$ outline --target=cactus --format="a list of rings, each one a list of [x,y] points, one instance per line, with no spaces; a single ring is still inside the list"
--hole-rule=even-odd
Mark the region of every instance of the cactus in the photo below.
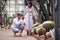
[[[46,31],[48,31],[54,28],[54,22],[52,21],[45,21],[44,23],[43,21],[42,27],[46,29]]]
[[[42,24],[38,26],[33,28],[32,31],[34,34],[37,34],[37,29],[41,28],[42,26]]]
[[[35,35],[36,33],[36,27],[35,27],[30,31],[33,32]]]
[[[40,23],[35,23],[34,25],[33,23],[33,28],[38,26],[39,24]]]
[[[46,31],[46,29],[42,27],[41,26],[38,30],[37,28],[37,32],[39,36],[41,35],[45,35]]]

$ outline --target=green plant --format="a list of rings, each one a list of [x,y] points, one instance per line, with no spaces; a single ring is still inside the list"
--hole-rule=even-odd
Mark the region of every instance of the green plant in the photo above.
[[[46,31],[46,29],[42,27],[40,27],[37,31],[38,35],[40,36],[41,35],[45,35]]]
[[[39,24],[40,23],[35,23],[34,25],[33,23],[33,28],[38,26]]]
[[[46,29],[46,31],[49,31],[54,28],[54,21],[45,21],[44,23],[43,21],[42,27]]]
[[[42,24],[39,25],[35,27],[33,27],[32,32],[35,34],[37,34],[37,30],[42,27]]]

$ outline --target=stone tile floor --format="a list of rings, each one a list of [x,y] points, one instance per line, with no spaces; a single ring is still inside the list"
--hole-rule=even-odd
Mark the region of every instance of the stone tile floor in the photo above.
[[[31,36],[19,37],[13,37],[13,33],[10,29],[6,30],[4,29],[0,29],[0,40],[35,40],[37,39]]]

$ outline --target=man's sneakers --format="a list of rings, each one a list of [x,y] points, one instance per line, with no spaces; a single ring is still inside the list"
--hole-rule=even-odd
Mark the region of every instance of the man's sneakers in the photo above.
[[[16,33],[14,31],[14,37],[17,37]]]
[[[21,33],[18,35],[16,35],[15,31],[14,33],[14,37],[20,37],[18,36],[22,37],[26,36],[25,35]]]
[[[24,37],[26,35],[24,35],[21,33],[20,32],[19,36]]]

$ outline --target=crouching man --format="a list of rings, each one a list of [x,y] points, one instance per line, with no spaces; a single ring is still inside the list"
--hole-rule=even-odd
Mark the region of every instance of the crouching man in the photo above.
[[[23,20],[22,19],[22,14],[18,13],[16,19],[15,17],[11,26],[11,28],[14,34],[14,36],[17,36],[16,33],[19,33],[20,37],[22,33],[22,32],[24,29],[24,24],[22,24]]]

